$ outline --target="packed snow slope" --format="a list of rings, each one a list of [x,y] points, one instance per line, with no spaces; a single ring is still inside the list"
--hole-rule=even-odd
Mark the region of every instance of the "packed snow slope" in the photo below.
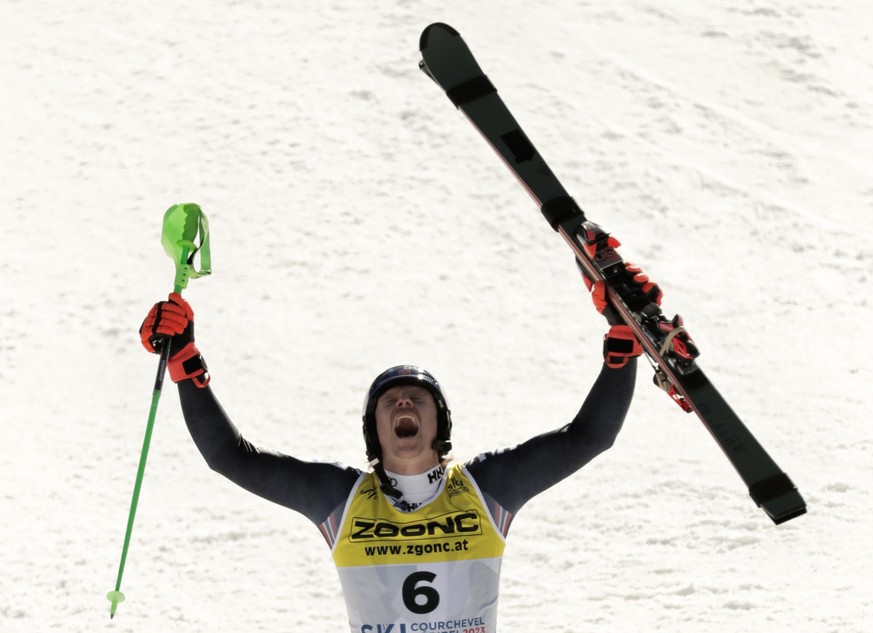
[[[432,21],[448,22],[460,31],[534,143],[588,215],[619,237],[625,257],[642,265],[665,289],[664,310],[681,313],[702,351],[700,364],[805,496],[810,513],[776,528],[757,507],[704,428],[651,385],[650,370],[641,363],[635,401],[615,448],[520,511],[506,551],[500,610],[501,630],[558,632],[873,631],[871,527],[873,468],[870,307],[873,115],[873,10],[867,2],[753,0],[572,2],[234,1],[68,2],[7,0],[0,8],[0,214],[0,402],[6,451],[0,463],[0,631],[266,632],[347,629],[344,606],[329,552],[307,519],[248,494],[209,470],[188,437],[172,384],[161,401],[122,590],[128,598],[110,623],[105,593],[113,589],[157,361],[141,349],[136,330],[149,307],[169,292],[174,271],[159,242],[162,213],[174,202],[199,202],[211,221],[214,273],[185,292],[197,312],[197,341],[212,369],[214,391],[247,438],[266,448],[365,467],[359,407],[370,380],[387,365],[418,362],[441,378],[453,409],[458,461],[560,426],[572,418],[599,369],[604,321],[592,308],[568,250],[492,152],[417,66],[419,33]]]

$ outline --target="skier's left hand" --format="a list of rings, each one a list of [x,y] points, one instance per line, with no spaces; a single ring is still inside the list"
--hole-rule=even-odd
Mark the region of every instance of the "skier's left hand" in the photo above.
[[[620,325],[624,323],[607,296],[606,285],[602,280],[592,281],[584,271],[577,259],[577,264],[596,308],[606,319],[610,325]],[[625,270],[631,284],[636,285],[639,291],[651,302],[660,306],[663,294],[658,285],[650,280],[640,267],[630,262],[625,262]]]
[[[647,274],[637,265],[629,262],[625,262],[625,270],[631,277],[633,284],[637,285],[640,291],[647,297],[650,302],[660,306],[663,297],[663,293],[658,285],[650,280]]]
[[[604,316],[611,327],[604,337],[603,353],[606,366],[615,369],[620,368],[627,364],[628,360],[640,356],[644,351],[632,330],[621,318],[607,296],[605,282],[601,280],[592,281],[576,260],[596,309]],[[625,268],[629,285],[636,286],[635,291],[642,293],[650,302],[660,305],[663,294],[658,285],[651,281],[638,265],[625,261]]]

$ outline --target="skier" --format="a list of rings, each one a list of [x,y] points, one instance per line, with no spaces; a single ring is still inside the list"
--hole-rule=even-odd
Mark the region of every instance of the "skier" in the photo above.
[[[176,292],[152,308],[139,330],[145,349],[158,354],[168,337],[172,337],[168,372],[178,387],[184,417],[192,438],[210,467],[247,490],[305,515],[319,528],[333,554],[344,594],[352,633],[496,631],[498,584],[504,542],[513,517],[528,500],[568,476],[612,445],[630,405],[641,347],[627,326],[621,323],[605,295],[604,285],[586,280],[595,305],[611,326],[604,339],[604,365],[579,412],[569,424],[535,437],[511,449],[485,453],[465,463],[450,465],[452,419],[442,387],[430,372],[412,365],[394,366],[378,376],[367,391],[363,409],[363,433],[370,469],[366,471],[330,463],[309,462],[254,446],[243,437],[221,407],[209,385],[211,377],[194,341],[194,314],[189,304]],[[630,278],[653,302],[660,303],[661,291],[639,269],[628,263]]]

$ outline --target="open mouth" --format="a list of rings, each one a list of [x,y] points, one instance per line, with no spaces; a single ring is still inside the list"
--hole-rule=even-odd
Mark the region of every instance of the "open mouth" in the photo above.
[[[412,437],[417,435],[419,428],[415,419],[410,416],[402,416],[396,419],[394,427],[394,431],[397,437],[404,438]]]

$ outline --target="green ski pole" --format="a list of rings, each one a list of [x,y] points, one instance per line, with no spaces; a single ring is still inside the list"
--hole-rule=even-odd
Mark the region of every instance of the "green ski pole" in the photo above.
[[[179,293],[187,287],[188,281],[211,273],[208,221],[198,204],[184,203],[171,206],[164,214],[161,241],[166,252],[173,259],[175,266],[174,292]],[[115,587],[106,597],[110,602],[110,618],[114,618],[118,604],[126,599],[120,589],[132,532],[158,405],[171,348],[171,338],[163,342],[145,434],[131,501],[129,514]],[[198,252],[200,256],[200,271],[193,266],[194,257]],[[199,239],[199,244],[194,242]]]

